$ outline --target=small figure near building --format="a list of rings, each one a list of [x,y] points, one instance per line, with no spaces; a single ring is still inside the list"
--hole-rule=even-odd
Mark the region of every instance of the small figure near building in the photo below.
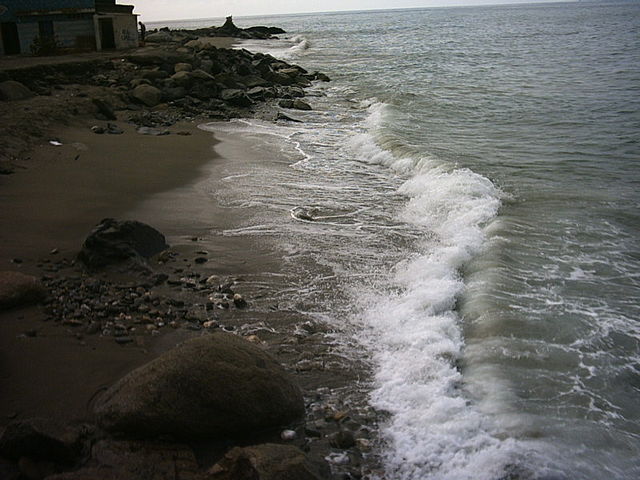
[[[140,29],[140,46],[145,46],[146,27],[145,24],[140,21],[141,22],[138,22]]]

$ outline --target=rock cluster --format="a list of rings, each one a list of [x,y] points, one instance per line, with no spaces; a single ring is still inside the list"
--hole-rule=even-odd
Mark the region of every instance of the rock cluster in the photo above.
[[[109,61],[97,60],[82,63],[82,69],[75,62],[52,65],[40,65],[2,73],[1,77],[9,79],[3,83],[0,97],[8,100],[23,98],[29,91],[41,95],[51,95],[56,86],[78,84],[106,88],[119,108],[135,111],[154,109],[155,121],[148,117],[144,126],[170,125],[181,118],[198,116],[205,118],[224,119],[246,115],[256,104],[267,101],[285,100],[286,108],[311,109],[309,105],[299,99],[305,95],[304,89],[316,80],[329,81],[327,76],[318,72],[310,73],[302,67],[279,60],[267,54],[255,53],[244,50],[217,48],[202,38],[187,39],[178,46],[143,49]],[[93,98],[93,108],[99,118],[113,121],[115,105],[104,99]],[[138,116],[134,114],[129,119],[135,123]]]

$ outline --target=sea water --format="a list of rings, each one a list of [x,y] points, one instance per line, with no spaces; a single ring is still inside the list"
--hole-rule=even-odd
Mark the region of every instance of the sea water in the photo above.
[[[228,188],[210,192],[218,203],[250,211],[246,224],[224,235],[252,235],[278,245],[298,294],[280,299],[291,307],[329,322],[357,343],[357,354],[369,360],[373,376],[366,400],[385,414],[378,447],[388,479],[640,479],[640,3],[631,1],[516,5],[338,13],[234,19],[239,26],[278,25],[290,32],[277,41],[246,41],[241,47],[268,53],[329,75],[333,82],[313,85],[307,98],[313,112],[286,111],[304,123],[241,120],[209,126],[214,131],[251,138],[263,145],[256,153],[263,160],[242,167],[227,179]],[[179,24],[189,27],[217,24],[204,20]]]

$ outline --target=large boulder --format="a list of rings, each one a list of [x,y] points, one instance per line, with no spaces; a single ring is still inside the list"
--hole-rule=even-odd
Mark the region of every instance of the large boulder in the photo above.
[[[97,270],[108,266],[127,262],[131,262],[141,265],[145,265],[145,260],[165,250],[169,247],[166,243],[165,238],[161,233],[148,225],[137,221],[118,221],[110,217],[101,221],[93,230],[85,240],[81,250],[78,255],[78,259],[91,270]]]
[[[263,444],[244,448],[236,447],[229,451],[222,460],[215,465],[210,471],[209,480],[318,480],[324,477],[315,466],[311,464],[302,451],[293,445],[269,444]]]
[[[284,426],[304,415],[304,405],[302,395],[283,369],[272,357],[258,347],[232,334],[218,332],[188,341],[128,374],[105,392],[97,401],[95,411],[99,422],[105,429],[139,438],[154,438],[163,434],[179,439],[196,439],[219,440],[244,437],[257,431]]]
[[[132,93],[132,97],[149,107],[153,107],[157,105],[161,102],[162,94],[160,90],[153,86],[145,84],[141,84],[134,88]]]
[[[91,458],[85,467],[75,471],[46,477],[49,480],[131,480],[135,479],[156,480],[204,480],[193,452],[188,446],[163,442],[148,442],[122,441],[106,439],[97,441],[91,448]]]
[[[38,460],[47,460],[62,464],[70,464],[80,454],[82,437],[82,430],[78,428],[67,427],[49,419],[39,418],[15,421],[7,425],[0,438],[0,456],[17,461],[22,457],[27,457]]]
[[[0,83],[0,100],[7,101],[24,100],[33,97],[34,93],[21,83],[16,81],[8,80]]]
[[[45,288],[36,277],[13,271],[0,272],[0,310],[17,306],[22,306],[37,303],[45,298],[46,294]]]

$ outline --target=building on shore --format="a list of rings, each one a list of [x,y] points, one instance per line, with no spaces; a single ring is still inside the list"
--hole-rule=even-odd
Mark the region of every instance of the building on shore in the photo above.
[[[71,51],[88,51],[131,48],[138,46],[137,15],[133,14],[133,5],[117,5],[115,0],[0,0],[0,55],[29,54],[36,54]]]

